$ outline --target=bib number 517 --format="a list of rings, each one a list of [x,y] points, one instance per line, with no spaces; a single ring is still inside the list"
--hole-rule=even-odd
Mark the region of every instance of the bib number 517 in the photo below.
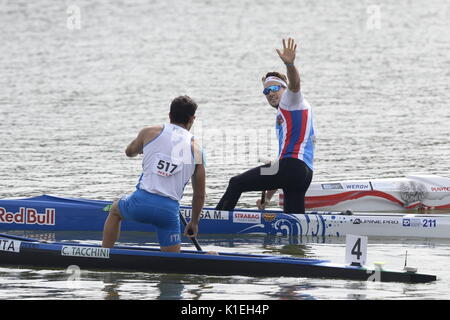
[[[157,163],[157,168],[166,172],[171,174],[175,171],[178,166],[178,165],[162,160],[159,160],[158,165]],[[170,172],[169,170],[170,168]]]

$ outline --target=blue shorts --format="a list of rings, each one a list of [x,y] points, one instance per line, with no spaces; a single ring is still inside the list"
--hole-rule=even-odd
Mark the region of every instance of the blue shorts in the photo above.
[[[181,243],[180,234],[179,202],[172,199],[145,191],[146,190],[137,189],[134,193],[122,197],[118,202],[120,213],[124,220],[131,220],[143,223],[153,224],[157,230],[158,239],[161,246],[171,246]]]

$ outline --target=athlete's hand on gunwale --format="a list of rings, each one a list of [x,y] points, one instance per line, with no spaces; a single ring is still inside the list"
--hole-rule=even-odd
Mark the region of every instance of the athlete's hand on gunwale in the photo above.
[[[288,38],[287,47],[285,39],[282,40],[283,48],[283,52],[282,52],[278,49],[276,49],[277,52],[282,61],[286,64],[293,64],[295,59],[296,55],[297,44],[296,44],[294,39],[290,38]]]

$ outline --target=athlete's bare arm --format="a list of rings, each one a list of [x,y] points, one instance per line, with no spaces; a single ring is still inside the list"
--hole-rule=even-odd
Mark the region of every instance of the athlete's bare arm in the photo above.
[[[184,233],[186,236],[195,237],[198,232],[198,225],[200,218],[200,214],[203,208],[206,194],[205,189],[205,182],[206,178],[205,167],[203,161],[202,153],[200,147],[193,141],[194,154],[196,166],[194,173],[192,177],[193,196],[192,201],[192,216],[190,221],[186,227]]]
[[[156,138],[161,132],[161,131],[163,127],[161,126],[149,126],[151,127],[146,127],[141,130],[138,134],[138,135],[127,147],[125,152],[128,157],[134,157],[138,155],[138,154],[142,154],[144,145]]]
[[[276,50],[282,61],[286,64],[287,70],[287,74],[289,90],[293,92],[300,92],[300,75],[297,69],[294,64],[295,59],[296,55],[297,44],[296,44],[294,39],[290,38],[289,37],[287,45],[285,39],[282,40],[283,46],[283,52],[277,49]]]

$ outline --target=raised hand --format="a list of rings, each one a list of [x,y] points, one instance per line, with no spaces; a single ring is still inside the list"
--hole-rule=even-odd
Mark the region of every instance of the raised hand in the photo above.
[[[296,55],[297,44],[296,44],[294,39],[290,38],[288,38],[287,47],[285,39],[282,40],[283,48],[283,52],[282,52],[278,49],[276,49],[276,50],[282,61],[286,64],[293,64],[295,59]]]

